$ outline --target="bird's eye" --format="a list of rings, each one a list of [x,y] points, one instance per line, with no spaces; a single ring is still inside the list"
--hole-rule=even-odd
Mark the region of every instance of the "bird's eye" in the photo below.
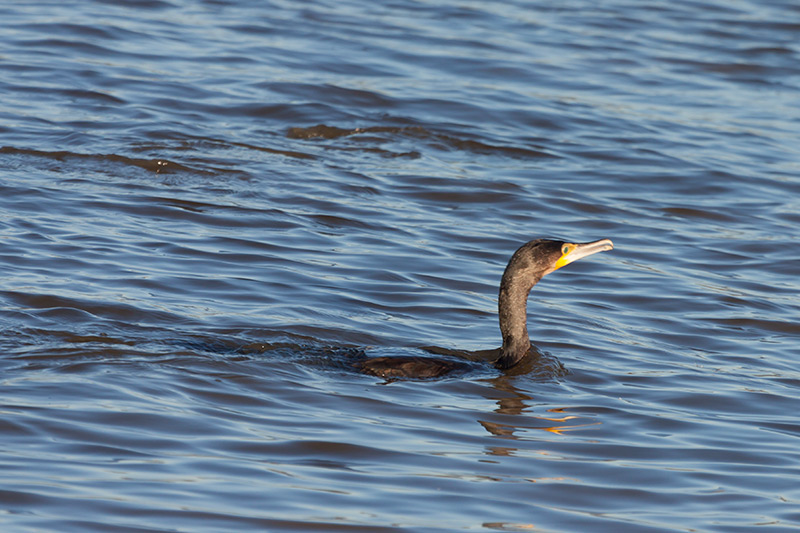
[[[568,244],[564,244],[561,250],[563,255],[565,255],[569,253],[570,251],[570,247]]]

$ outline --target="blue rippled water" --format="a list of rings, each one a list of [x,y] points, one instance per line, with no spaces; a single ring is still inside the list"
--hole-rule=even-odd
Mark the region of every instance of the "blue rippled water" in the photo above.
[[[140,0],[129,2],[9,2],[0,7],[0,520],[2,532],[442,531],[794,531],[800,528],[799,240],[800,214],[800,9],[793,1],[602,2],[291,2]],[[352,362],[365,355],[427,356],[498,348],[497,287],[509,255],[526,240],[548,236],[579,242],[611,237],[616,248],[557,271],[534,288],[529,306],[529,330],[539,356],[506,373],[479,364],[473,372],[435,380],[389,382],[356,372]]]

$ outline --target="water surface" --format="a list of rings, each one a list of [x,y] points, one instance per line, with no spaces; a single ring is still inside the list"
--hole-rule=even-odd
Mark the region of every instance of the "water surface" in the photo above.
[[[0,7],[0,504],[2,531],[636,531],[790,531],[800,527],[800,395],[798,301],[800,11],[793,2],[467,2],[271,2],[13,2]],[[426,355],[425,349],[484,350],[499,347],[495,294],[506,260],[521,243],[543,235],[579,242],[612,237],[617,248],[560,269],[533,289],[529,328],[540,357],[508,373],[487,367],[451,379],[389,382],[354,372],[351,358],[367,355]]]

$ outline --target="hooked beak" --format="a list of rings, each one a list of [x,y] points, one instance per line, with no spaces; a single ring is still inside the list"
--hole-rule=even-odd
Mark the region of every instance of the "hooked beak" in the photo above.
[[[562,256],[556,261],[554,269],[555,270],[575,261],[596,253],[613,249],[613,242],[609,239],[603,239],[586,243],[565,243],[562,247]]]

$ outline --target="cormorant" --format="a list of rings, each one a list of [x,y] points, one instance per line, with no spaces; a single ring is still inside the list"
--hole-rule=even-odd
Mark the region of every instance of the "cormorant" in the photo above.
[[[506,370],[518,364],[528,355],[531,345],[527,330],[526,309],[529,292],[544,276],[574,261],[599,252],[613,249],[612,240],[604,239],[586,243],[573,243],[544,239],[535,239],[524,244],[513,254],[506,267],[501,280],[498,301],[499,323],[502,336],[502,346],[499,357],[492,363],[497,369]],[[466,370],[472,367],[467,363],[449,359],[409,356],[370,357],[356,364],[359,370],[365,373],[389,379],[406,378],[433,378],[442,376],[456,370]]]

